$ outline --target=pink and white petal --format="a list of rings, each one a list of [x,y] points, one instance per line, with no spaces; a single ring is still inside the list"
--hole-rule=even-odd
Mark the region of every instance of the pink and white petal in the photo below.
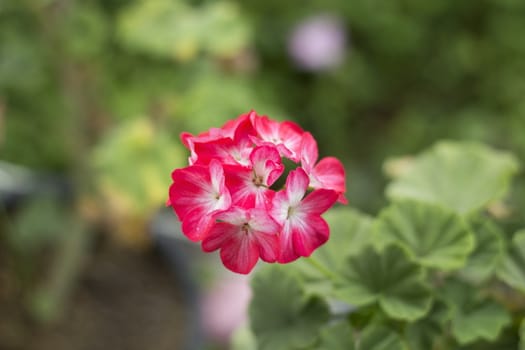
[[[267,186],[269,186],[273,185],[278,178],[282,175],[285,169],[285,166],[281,163],[275,163],[272,161],[268,160],[266,164],[266,169],[270,169],[268,173],[265,181]]]
[[[259,258],[259,250],[256,241],[243,234],[242,235],[238,235],[226,241],[222,246],[220,252],[221,259],[225,267],[235,272],[243,274],[248,274],[253,269]]]
[[[290,159],[295,162],[297,162],[299,161],[297,155],[293,151],[286,147],[283,143],[278,143],[280,144],[274,144],[279,152],[279,154],[283,157]]]
[[[272,174],[272,179],[273,181],[280,176],[280,174],[284,171],[284,167],[281,163],[281,158],[279,153],[277,149],[273,146],[260,146],[255,148],[250,155],[250,160],[254,171],[256,175],[262,177],[265,181],[265,185],[272,185],[268,183],[269,181],[270,174]]]
[[[301,142],[301,164],[307,173],[311,172],[318,157],[318,148],[317,143],[311,133],[305,132],[302,137]]]
[[[233,139],[237,142],[241,142],[243,140],[249,140],[251,136],[256,136],[257,133],[253,125],[251,120],[250,115],[255,112],[251,111],[251,112],[242,115],[237,118],[234,127]]]
[[[192,139],[195,136],[188,132],[182,132],[179,137],[184,146],[191,151],[192,149],[193,151],[193,144]]]
[[[272,209],[272,202],[274,197],[276,193],[275,191],[267,188],[260,188],[256,195],[255,207],[260,208],[264,208],[269,214]]]
[[[210,169],[207,167],[196,165],[176,170],[172,173],[173,183],[170,187],[169,194],[171,205],[177,215],[182,222],[183,233],[188,236],[191,240],[197,241],[203,238],[207,230],[210,223],[210,216],[219,210],[224,210],[230,207],[231,203],[230,193],[224,185],[224,177],[221,176],[222,168],[220,164],[214,164]],[[210,174],[210,170],[213,174],[213,179]]]
[[[254,231],[263,233],[268,234],[277,234],[280,229],[280,225],[267,213],[266,209],[260,208],[254,208],[249,211],[249,225]]]
[[[201,206],[207,201],[209,188],[211,187],[208,170],[204,167],[198,166],[190,166],[185,168],[175,170],[172,174],[173,182],[169,189],[169,200],[178,217],[182,221],[187,214],[197,206]]]
[[[323,189],[315,190],[306,196],[302,202],[297,210],[305,215],[319,215],[323,213],[327,210],[334,205],[338,198],[338,193],[332,190]]]
[[[207,236],[202,242],[202,250],[206,252],[211,252],[216,250],[222,247],[224,243],[239,233],[239,226],[224,222],[216,222],[211,227]]]
[[[252,114],[251,117],[252,123],[255,129],[258,134],[263,140],[275,143],[278,142],[279,127],[278,123],[270,119],[266,116],[259,116],[256,114]]]
[[[288,213],[290,206],[289,200],[287,194],[284,190],[280,190],[282,191],[275,192],[273,196],[271,204],[271,208],[269,208],[269,212],[271,216],[278,224],[282,225],[287,221]]]
[[[234,146],[233,140],[229,138],[222,138],[218,139],[205,142],[194,142],[194,150],[197,157],[196,164],[201,164],[205,165],[209,164],[212,159],[220,160],[221,163],[226,164],[235,164],[237,163],[233,158],[231,153]]]
[[[319,216],[309,216],[306,221],[300,223],[296,222],[293,223],[292,236],[293,246],[295,253],[301,256],[306,257],[310,256],[314,250],[315,250],[327,241],[329,237],[329,225]]]
[[[307,189],[309,184],[309,177],[302,168],[298,168],[290,172],[286,181],[286,193],[289,202],[291,206],[296,206],[302,200]]]
[[[340,194],[339,200],[346,204],[346,199],[343,194],[346,192],[345,175],[345,170],[343,165],[337,158],[331,157],[326,157],[319,161],[317,165],[313,168],[312,174],[323,188],[330,189],[334,190]]]
[[[217,195],[223,195],[227,190],[225,186],[225,182],[224,171],[222,164],[216,159],[212,159],[209,165],[210,177],[213,190],[215,191]]]
[[[292,154],[289,158],[297,162],[299,161],[301,156],[302,138],[304,131],[295,123],[290,121],[286,121],[279,124],[279,137],[282,142],[288,150],[290,150]]]
[[[240,115],[239,117],[235,119],[229,120],[219,129],[221,129],[221,133],[226,137],[233,139],[235,135],[237,129],[244,119],[244,115]]]
[[[232,157],[236,163],[245,166],[250,166],[250,155],[254,148],[254,144],[251,140],[251,138],[243,138],[239,140],[234,140],[234,147],[229,151]]]
[[[248,213],[245,209],[237,206],[233,206],[225,211],[223,211],[215,215],[215,219],[221,222],[225,222],[237,226],[241,226],[248,221],[249,218]]]
[[[256,202],[256,191],[257,189],[253,182],[253,172],[251,169],[239,166],[225,166],[226,185],[230,192],[233,204],[245,208],[251,208],[255,206]]]
[[[263,261],[271,263],[275,262],[278,258],[280,253],[279,237],[276,233],[272,234],[256,232],[254,239],[257,241],[259,252],[260,257]]]
[[[202,209],[200,206],[191,211],[187,214],[182,222],[182,233],[192,241],[196,242],[200,241],[206,237],[211,227],[215,220],[212,215],[209,215],[207,211]]]
[[[294,261],[300,257],[295,251],[294,248],[292,238],[292,232],[289,221],[286,221],[283,226],[279,237],[280,253],[277,262],[282,263],[288,263]]]

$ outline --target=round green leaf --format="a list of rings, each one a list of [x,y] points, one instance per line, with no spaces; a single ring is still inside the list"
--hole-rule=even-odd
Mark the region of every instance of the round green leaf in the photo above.
[[[336,282],[334,294],[344,301],[357,306],[361,306],[375,302],[379,303],[380,307],[392,318],[408,320],[412,321],[423,316],[428,312],[432,300],[428,289],[425,283],[425,274],[423,269],[409,259],[404,249],[396,245],[389,245],[379,252],[370,246],[358,255],[348,257],[341,273],[343,280]]]
[[[448,349],[449,347],[445,345],[447,341],[445,324],[450,320],[450,311],[444,303],[436,302],[433,305],[431,310],[425,318],[408,324],[405,330],[405,337],[411,349]]]
[[[525,229],[524,229],[517,232],[514,236],[509,250],[498,269],[497,274],[501,279],[511,286],[525,293]]]
[[[313,344],[316,340],[320,329],[329,319],[329,308],[319,297],[307,297],[301,288],[300,282],[291,271],[280,266],[268,266],[256,274],[252,282],[253,297],[249,310],[251,327],[256,337],[259,350],[285,350],[300,349]]]
[[[372,219],[368,216],[348,207],[340,207],[331,210],[323,216],[329,225],[330,229],[330,240],[314,252],[312,258],[329,270],[334,271],[340,270],[346,258],[352,254],[356,254],[372,242],[371,229]],[[318,269],[313,268],[311,264],[305,259],[302,259],[293,264],[306,276],[308,280],[326,279],[326,276],[321,273]]]
[[[401,200],[394,203],[381,213],[376,224],[377,240],[386,242],[395,241],[408,248],[409,253],[420,265],[448,270],[463,266],[469,254],[474,249],[474,236],[468,229],[462,218],[453,212],[432,204],[410,200]]]
[[[482,218],[477,218],[471,221],[471,229],[475,236],[476,246],[469,258],[466,264],[460,271],[461,276],[467,280],[475,283],[479,283],[488,279],[494,273],[504,254],[504,250],[503,233],[498,226],[488,219]]]
[[[390,329],[386,327],[378,325],[373,325],[366,328],[363,332],[360,339],[359,343],[358,350],[402,350],[407,349],[402,342],[400,337],[397,333]]]
[[[455,338],[462,344],[466,344],[479,339],[484,339],[489,341],[493,341],[497,339],[502,329],[510,323],[510,316],[502,306],[493,302],[488,301],[475,306],[468,310],[464,310],[456,314],[452,321],[452,332]]]
[[[322,329],[321,334],[321,342],[317,350],[355,350],[355,341],[352,330],[347,322],[338,322]]]
[[[331,210],[324,215],[324,217],[330,227],[331,234],[330,239],[325,245],[316,251],[316,257],[320,260],[326,262],[328,266],[335,268],[340,267],[347,255],[359,253],[362,249],[372,241],[371,230],[372,217],[348,207],[340,207]]]
[[[501,332],[511,321],[509,314],[501,305],[485,297],[480,290],[473,290],[471,286],[465,283],[459,281],[451,280],[439,291],[451,309],[451,326],[452,334],[459,343],[463,345],[471,343],[480,340],[495,341]]]
[[[518,162],[511,154],[495,150],[480,144],[445,141],[438,143],[429,150],[416,157],[411,167],[404,172],[387,187],[387,195],[391,198],[412,198],[424,201],[441,204],[460,213],[466,213],[482,208],[490,202],[504,196],[508,191],[510,180],[518,170]]]

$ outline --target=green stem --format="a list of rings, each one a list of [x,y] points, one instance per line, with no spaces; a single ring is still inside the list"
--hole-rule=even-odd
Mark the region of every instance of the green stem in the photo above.
[[[45,323],[56,321],[62,314],[66,306],[68,300],[71,294],[88,257],[92,238],[85,225],[80,222],[74,222],[70,225],[70,230],[67,237],[62,243],[57,252],[57,256],[51,268],[50,274],[47,279],[45,284],[34,292],[30,300],[30,309],[34,318],[38,321]]]
[[[331,271],[313,257],[309,257],[304,259],[306,261],[313,267],[322,274],[326,277],[330,279],[335,280],[339,279],[337,275]]]

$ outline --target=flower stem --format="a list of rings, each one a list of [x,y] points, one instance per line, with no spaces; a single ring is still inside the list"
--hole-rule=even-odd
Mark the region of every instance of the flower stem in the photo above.
[[[329,279],[336,280],[338,279],[338,276],[319,262],[319,261],[312,257],[310,257],[303,259],[306,261],[319,272]]]

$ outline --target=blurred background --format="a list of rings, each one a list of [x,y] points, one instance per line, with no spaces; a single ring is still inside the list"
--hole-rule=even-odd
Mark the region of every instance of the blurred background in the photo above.
[[[421,151],[440,139],[479,140],[499,148],[509,149],[525,160],[525,2],[518,0],[447,1],[435,0],[330,0],[326,1],[272,0],[0,0],[0,349],[228,349],[232,331],[243,322],[250,292],[245,278],[233,275],[221,267],[215,254],[202,254],[199,247],[181,240],[174,214],[163,209],[173,168],[185,166],[188,155],[177,137],[182,130],[198,133],[254,109],[275,119],[295,121],[317,138],[321,154],[338,156],[347,167],[349,205],[374,214],[384,203],[383,160]],[[525,206],[525,183],[523,177],[515,184],[512,201]]]

